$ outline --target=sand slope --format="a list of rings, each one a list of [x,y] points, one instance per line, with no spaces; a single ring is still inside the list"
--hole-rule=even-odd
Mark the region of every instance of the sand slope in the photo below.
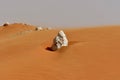
[[[29,29],[23,29],[27,27],[25,26],[23,28],[23,26],[19,24],[20,25],[12,25],[12,28],[9,28],[3,30],[5,31],[0,31],[0,80],[119,80],[120,78],[120,31],[120,27],[106,27],[98,28],[78,29],[64,30],[70,42],[69,41],[70,46],[66,48],[62,48],[61,50],[53,52],[46,50],[46,48],[51,46],[52,40],[59,30],[34,31],[21,34],[21,30],[25,31]],[[26,26],[28,27],[31,28],[30,26]],[[19,28],[17,27],[15,26],[19,26]],[[17,31],[16,33],[16,29],[18,29]]]

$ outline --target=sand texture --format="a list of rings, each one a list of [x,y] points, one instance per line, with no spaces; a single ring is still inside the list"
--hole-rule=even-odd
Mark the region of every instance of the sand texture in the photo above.
[[[8,26],[0,27],[0,80],[120,80],[120,27],[118,26],[104,27],[99,28],[73,29],[65,29],[64,31],[66,34],[69,41],[69,46],[61,49],[57,51],[48,51],[50,50],[46,49],[52,45],[52,40],[57,34],[59,30],[51,30],[35,31],[35,27],[33,26],[18,24],[13,24]]]

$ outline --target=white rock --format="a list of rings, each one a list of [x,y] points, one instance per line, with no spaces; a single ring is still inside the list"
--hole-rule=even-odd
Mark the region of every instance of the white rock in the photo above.
[[[41,27],[36,27],[36,30],[39,31],[43,30],[43,28]]]
[[[68,46],[68,40],[64,32],[62,31],[63,30],[59,31],[58,35],[54,38],[52,48],[51,46],[51,50],[53,50],[54,51],[59,49],[64,46]]]
[[[9,24],[9,22],[7,22],[2,25],[4,26],[8,26]]]

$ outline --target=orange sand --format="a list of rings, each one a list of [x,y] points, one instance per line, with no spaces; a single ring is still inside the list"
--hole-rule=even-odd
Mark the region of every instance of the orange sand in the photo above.
[[[46,49],[46,48],[51,46],[52,42],[52,40],[55,36],[59,30],[55,30],[35,31],[30,31],[28,30],[33,30],[36,28],[33,26],[18,24],[14,24],[9,26],[4,27],[0,27],[0,80],[120,80],[120,28],[119,26],[107,27],[97,28],[77,29],[68,29],[64,30],[69,40],[69,47],[62,48],[61,50],[53,52]]]

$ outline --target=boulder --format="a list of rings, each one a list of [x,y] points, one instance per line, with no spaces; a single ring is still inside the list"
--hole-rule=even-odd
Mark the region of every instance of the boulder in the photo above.
[[[58,50],[59,49],[64,46],[68,46],[68,40],[64,32],[62,31],[63,30],[59,31],[57,35],[53,40],[53,45],[51,46],[51,50],[54,51]]]
[[[36,31],[42,31],[44,29],[41,27],[36,27]]]
[[[9,24],[9,22],[7,22],[2,25],[4,26],[8,26]]]

